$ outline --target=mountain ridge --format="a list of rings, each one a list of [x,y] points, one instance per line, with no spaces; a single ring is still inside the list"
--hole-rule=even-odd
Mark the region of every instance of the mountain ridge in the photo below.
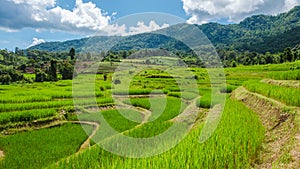
[[[238,24],[223,25],[218,23],[209,23],[201,25],[196,25],[217,48],[234,49],[240,51],[252,51],[261,53],[270,52],[278,52],[283,50],[287,47],[293,47],[300,43],[297,39],[300,35],[291,36],[291,34],[300,33],[300,6],[296,6],[288,12],[279,14],[277,16],[263,15],[256,15],[246,18]],[[43,50],[53,52],[64,52],[69,50],[73,47],[79,52],[99,52],[103,50],[106,51],[111,49],[116,50],[126,50],[144,48],[164,48],[172,50],[175,50],[177,45],[171,39],[168,41],[162,40],[155,41],[156,39],[165,39],[149,32],[136,35],[128,36],[100,36],[71,40],[63,42],[48,42],[27,48],[31,50]],[[144,42],[137,45],[136,43],[145,39],[149,42],[142,41]],[[121,47],[119,49],[114,46],[109,45],[112,44],[116,44]],[[140,45],[138,48],[132,47]],[[170,27],[164,29],[171,29]]]

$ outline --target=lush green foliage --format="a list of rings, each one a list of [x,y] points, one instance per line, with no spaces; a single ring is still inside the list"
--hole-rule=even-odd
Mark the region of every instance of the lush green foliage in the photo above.
[[[171,150],[162,154],[149,158],[136,159],[134,158],[126,158],[114,155],[96,146],[93,147],[80,155],[71,157],[68,162],[64,160],[61,161],[58,166],[54,165],[50,168],[85,168],[89,167],[94,168],[148,168],[226,168],[246,168],[251,166],[251,162],[254,161],[258,154],[261,147],[261,143],[264,138],[264,130],[256,114],[249,110],[241,103],[229,100],[227,104],[217,131],[206,142],[202,144],[199,143],[199,137],[202,127],[197,125],[184,140]],[[166,124],[162,124],[161,128],[152,125],[150,122],[146,128],[149,133],[141,132],[139,128],[130,132],[130,135],[137,137],[148,137],[153,135],[150,133],[157,133],[169,126]]]
[[[57,115],[57,110],[55,109],[34,109],[32,110],[27,110],[14,112],[10,112],[0,113],[0,125],[7,124],[7,123],[24,122],[30,122],[34,120],[43,119],[41,118],[51,117]]]
[[[295,8],[286,13],[275,16],[258,15],[247,18],[238,24],[223,25],[215,23],[207,23],[209,24],[198,25],[199,29],[204,33],[213,44],[222,48],[233,48],[242,51],[254,51],[259,53],[274,52],[279,52],[288,47],[293,47],[298,44],[299,40],[299,7],[295,7]],[[176,52],[176,50],[181,51],[189,51],[189,48],[173,39],[161,35],[145,33],[147,34],[134,35],[127,37],[95,37],[69,41],[65,42],[50,42],[41,44],[30,48],[40,50],[56,52],[68,52],[72,46],[79,52],[85,51],[92,52],[106,51],[110,49],[114,51],[121,51],[133,49],[161,48]],[[172,31],[172,27],[166,29]],[[108,46],[111,44],[115,44],[115,46]],[[119,54],[122,56],[123,52]]]
[[[236,86],[230,85],[226,85],[226,87],[222,87],[220,90],[221,93],[230,93],[236,89],[238,87]]]
[[[160,97],[155,97],[153,98],[135,98],[128,100],[123,101],[127,104],[128,104],[132,105],[136,107],[139,107],[150,110],[152,113],[148,120],[151,121],[167,121],[175,117],[182,112],[182,111],[186,106],[186,104],[181,101],[181,100],[177,98],[167,97],[168,98]]]
[[[114,106],[111,93],[124,95],[126,91],[118,91],[114,92],[110,73],[106,74],[105,80],[103,74],[96,76],[96,105],[91,95],[85,93],[86,82],[82,79],[82,91],[76,92],[77,108],[73,108],[72,81],[68,80],[28,84],[12,84],[8,86],[0,86],[0,94],[5,97],[0,98],[0,124],[5,125],[12,122],[24,122],[38,120],[44,118],[56,116],[58,112],[67,112],[66,119],[73,120],[93,121],[101,124],[100,128],[93,137],[93,141],[97,142],[106,141],[113,141],[120,134],[137,138],[147,138],[161,134],[173,125],[180,125],[180,120],[172,120],[186,108],[186,103],[197,97],[197,94],[187,87],[182,92],[175,81],[163,71],[149,68],[151,70],[144,70],[134,77],[130,85],[130,95],[141,95],[145,97],[149,94],[155,94],[147,98],[135,98],[125,99],[124,103],[133,105],[137,109],[129,109],[125,105],[119,112],[112,107],[102,108],[98,112],[97,104],[101,106]],[[262,141],[264,137],[264,130],[257,116],[240,102],[228,100],[220,123],[215,133],[203,144],[199,144],[199,136],[202,130],[204,119],[199,119],[199,123],[194,127],[183,141],[171,150],[157,156],[143,159],[126,158],[114,155],[96,146],[90,148],[75,156],[65,159],[69,155],[74,154],[80,143],[76,141],[71,143],[62,139],[78,136],[83,140],[82,134],[77,135],[79,129],[68,129],[61,131],[55,128],[35,131],[43,133],[39,135],[32,135],[28,132],[5,137],[0,139],[0,150],[4,150],[7,158],[1,165],[7,168],[11,164],[12,168],[25,160],[24,167],[30,168],[33,163],[33,168],[47,167],[54,168],[175,168],[249,168],[259,155]],[[297,101],[298,91],[292,89],[264,84],[258,81],[264,78],[268,77],[271,72],[288,71],[296,63],[286,63],[279,65],[261,65],[245,67],[229,68],[225,70],[228,85],[215,91],[216,93],[225,92],[219,95],[223,96],[250,79],[258,79],[254,81],[246,82],[244,87],[253,88],[253,91],[285,102],[291,100]],[[42,153],[32,159],[23,158],[22,153],[18,156],[11,151],[19,152],[15,149],[8,146],[8,142],[14,147],[17,139],[23,139],[26,134],[30,135],[34,141],[29,140],[29,136],[25,140],[32,143],[39,142],[44,143],[43,139],[50,136],[58,139],[52,143],[53,151],[46,145],[43,151],[56,152],[63,149],[68,149],[68,145],[62,148],[57,148],[58,142],[63,146],[65,142],[76,147],[67,153],[62,153],[47,161],[50,157]],[[198,84],[201,98],[196,104],[201,107],[209,108],[219,103],[221,100],[211,98],[211,86],[206,69],[190,68],[196,77],[188,77],[195,79]],[[117,131],[110,133],[102,129],[107,129],[105,125],[109,125]],[[151,111],[150,118],[146,117],[141,108]],[[276,91],[285,96],[277,98]],[[107,72],[112,71],[116,65],[112,65]],[[108,124],[100,123],[103,117]],[[91,78],[93,76],[85,73],[85,77]],[[22,161],[14,163],[13,156],[18,157],[14,160]],[[73,114],[76,110],[81,113],[77,115]],[[55,162],[63,158],[58,165]],[[57,133],[63,134],[61,139]],[[290,105],[297,104],[290,101]],[[84,79],[79,74],[78,78]],[[200,114],[200,118],[206,114]],[[105,67],[110,65],[106,62]],[[24,145],[21,141],[19,146]],[[91,131],[91,127],[86,130]],[[55,130],[53,135],[51,130]],[[24,152],[29,152],[28,148]],[[54,164],[49,167],[49,163]],[[127,69],[126,73],[131,72]],[[41,139],[44,135],[48,135]]]
[[[213,94],[210,88],[201,88],[200,91],[200,99],[198,99],[197,103],[196,103],[198,107],[205,108],[210,109],[208,108],[212,108],[216,105],[219,104],[223,104],[223,103],[225,100],[226,99],[224,95],[216,93],[217,94]]]
[[[64,125],[47,129],[43,129],[35,131],[20,133],[13,135],[4,137],[0,137],[0,149],[5,151],[5,159],[0,162],[0,167],[3,168],[13,169],[26,168],[40,168],[45,167],[50,164],[55,162],[60,159],[68,156],[75,153],[79,148],[81,143],[83,143],[87,137],[87,134],[82,129],[81,125],[75,124],[66,124]],[[92,127],[90,126],[85,126],[85,129],[91,133]]]
[[[124,109],[122,110],[113,110],[103,111],[102,113],[106,121],[117,131],[122,132],[132,128],[139,124],[138,122],[142,122],[142,117],[141,113],[132,110],[128,110]],[[125,118],[126,117],[128,118]]]
[[[245,87],[252,92],[259,93],[267,97],[268,97],[279,100],[280,101],[287,104],[287,105],[296,106],[300,107],[300,90],[295,88],[290,88],[281,86],[277,86],[257,81],[249,81],[244,84]]]
[[[277,80],[300,80],[300,70],[292,70],[294,71],[278,72],[274,72],[269,75],[270,78]]]

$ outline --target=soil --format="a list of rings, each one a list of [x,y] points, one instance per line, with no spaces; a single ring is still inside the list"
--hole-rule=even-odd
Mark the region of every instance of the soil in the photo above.
[[[5,156],[4,152],[0,150],[0,160],[5,157]]]
[[[260,156],[254,164],[254,168],[288,168],[294,169],[300,168],[300,129],[300,119],[299,121],[300,112],[298,107],[291,107],[284,104],[275,100],[268,98],[259,94],[248,92],[244,87],[240,87],[232,93],[231,97],[243,102],[245,105],[257,113],[266,129],[266,137],[262,149]]]
[[[85,121],[81,121],[79,122],[71,122],[74,123],[85,124],[94,126],[94,130],[93,131],[86,141],[82,144],[79,150],[80,151],[90,147],[90,141],[92,138],[96,133],[99,128],[100,125],[98,123]]]

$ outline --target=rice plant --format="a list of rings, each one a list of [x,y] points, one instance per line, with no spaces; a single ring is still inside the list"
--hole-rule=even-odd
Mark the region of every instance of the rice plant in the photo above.
[[[77,156],[73,156],[67,160],[60,161],[58,165],[54,164],[48,168],[135,168],[152,168],[156,169],[165,168],[251,168],[252,163],[256,158],[260,151],[262,142],[264,138],[264,129],[257,115],[238,101],[228,100],[219,126],[213,134],[205,143],[201,144],[199,142],[199,136],[202,129],[202,125],[196,126],[188,135],[184,140],[171,150],[159,155],[148,158],[128,158],[115,155],[104,150],[97,146],[95,146]],[[154,127],[150,122],[147,132],[142,132],[140,128],[130,131],[129,135],[136,137],[149,137],[154,134],[162,132],[159,127]]]
[[[278,86],[257,81],[247,81],[249,82],[245,82],[244,85],[248,90],[252,92],[261,94],[267,97],[269,97],[275,99],[284,103],[291,106],[300,106],[300,90],[295,88],[291,88],[280,86]]]
[[[80,147],[81,143],[85,141],[87,137],[87,133],[82,129],[81,125],[75,124],[66,124],[64,125],[47,129],[43,129],[34,131],[26,132],[4,137],[0,137],[0,149],[5,151],[5,159],[0,161],[0,168],[5,169],[17,169],[21,168],[34,169],[46,167],[50,164],[55,162],[63,158],[75,153]],[[91,132],[93,128],[92,126],[85,126],[86,131]]]

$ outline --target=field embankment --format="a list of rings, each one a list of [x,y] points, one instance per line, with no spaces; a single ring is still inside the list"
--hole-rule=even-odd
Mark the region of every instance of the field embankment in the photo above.
[[[269,79],[265,79],[260,82],[263,82],[269,84],[280,86],[295,88],[300,88],[300,81],[294,80],[288,80],[290,81],[284,80],[277,80]]]
[[[260,158],[257,162],[256,168],[300,168],[300,129],[299,131],[300,123],[300,111],[299,107],[294,107],[288,106],[280,102],[257,93],[253,93],[249,91],[243,87],[239,87],[236,91],[233,92],[231,97],[243,102],[245,105],[254,111],[259,115],[262,122],[266,129],[266,138],[263,144],[263,149]]]

